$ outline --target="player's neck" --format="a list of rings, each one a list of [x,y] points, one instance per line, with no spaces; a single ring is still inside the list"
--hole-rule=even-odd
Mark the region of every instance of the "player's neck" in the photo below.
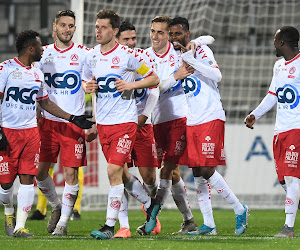
[[[297,50],[288,51],[288,52],[283,55],[285,56],[283,56],[286,61],[289,61],[296,57],[299,53],[299,52],[298,48]]]
[[[60,49],[64,49],[70,47],[73,43],[73,42],[71,39],[69,42],[65,43],[61,41],[58,39],[55,41],[56,47],[58,47]]]
[[[156,53],[160,55],[164,54],[166,51],[167,53],[167,51],[169,47],[169,41],[163,48],[159,49],[153,49],[155,52]]]
[[[116,44],[117,43],[115,39],[112,39],[111,41],[105,44],[101,44],[101,51],[105,53],[106,52],[111,51],[109,50],[113,49]]]
[[[23,55],[24,56],[19,56],[17,57],[20,62],[24,65],[30,67],[31,67],[31,65],[33,61],[27,56]]]

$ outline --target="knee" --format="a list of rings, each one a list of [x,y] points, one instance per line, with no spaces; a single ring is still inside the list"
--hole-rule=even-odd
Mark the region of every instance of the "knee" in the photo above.
[[[143,178],[143,181],[148,185],[154,185],[156,181],[156,177],[154,176],[148,176],[145,178]]]
[[[65,168],[65,179],[66,183],[68,183],[70,185],[76,185],[78,182],[78,169],[72,168]]]
[[[204,179],[208,180],[214,173],[215,169],[212,167],[203,167],[201,170],[201,175]]]

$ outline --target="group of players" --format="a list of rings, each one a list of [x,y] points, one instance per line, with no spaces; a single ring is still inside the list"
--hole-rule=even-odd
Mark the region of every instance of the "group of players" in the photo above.
[[[178,17],[157,16],[152,20],[150,34],[152,46],[145,50],[135,48],[137,35],[134,26],[128,22],[121,22],[118,14],[111,10],[100,10],[96,17],[95,29],[97,45],[90,50],[71,41],[76,28],[74,11],[66,10],[57,13],[53,27],[57,39],[55,43],[42,48],[38,33],[30,30],[21,32],[16,39],[18,57],[0,64],[0,88],[2,100],[1,148],[0,199],[5,209],[5,228],[7,235],[17,237],[34,237],[24,226],[33,202],[33,177],[36,176],[37,184],[50,203],[52,211],[47,227],[48,232],[58,236],[67,235],[67,226],[78,192],[78,168],[86,164],[85,137],[88,142],[99,136],[101,146],[108,164],[108,174],[110,185],[105,226],[90,233],[96,239],[126,238],[131,237],[128,218],[128,193],[141,202],[146,216],[146,222],[136,229],[140,235],[159,234],[161,227],[158,216],[170,192],[183,218],[183,224],[177,234],[202,235],[216,235],[217,231],[213,216],[209,188],[214,188],[232,207],[236,216],[235,235],[243,234],[247,227],[248,207],[240,202],[223,178],[214,168],[219,165],[225,165],[224,138],[225,113],[222,106],[218,85],[222,76],[211,50],[207,45],[213,42],[213,38],[208,36],[200,37],[191,42],[188,19]],[[198,202],[205,222],[198,228],[190,209],[185,187],[178,168],[178,163],[192,167]],[[61,202],[56,193],[54,183],[48,172],[51,163],[56,162],[59,152],[64,168],[65,186]],[[94,117],[96,125],[84,117],[84,92],[93,94]],[[43,110],[44,121],[38,132],[34,122],[36,99]],[[18,195],[17,217],[13,204],[13,181],[19,175],[21,183]],[[143,180],[143,184],[127,170],[133,162],[138,167]],[[156,181],[156,167],[160,167],[160,181]],[[114,227],[118,218],[120,222],[120,229],[115,233]],[[89,128],[85,136],[84,128]]]

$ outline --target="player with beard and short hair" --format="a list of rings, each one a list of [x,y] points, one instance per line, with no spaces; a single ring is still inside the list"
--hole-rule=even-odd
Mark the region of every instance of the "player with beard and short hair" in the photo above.
[[[215,169],[218,165],[225,165],[224,143],[225,117],[225,113],[222,106],[220,95],[218,89],[218,84],[222,76],[211,50],[205,45],[196,48],[195,55],[191,50],[181,55],[183,61],[193,67],[195,71],[193,74],[185,78],[181,83],[185,93],[188,104],[189,110],[187,114],[187,158],[186,165],[192,168],[199,205],[204,219],[204,224],[196,231],[187,233],[190,235],[216,235],[217,231],[213,216],[210,197],[210,188],[208,182],[232,207],[236,215],[236,224],[235,233],[240,234],[244,233],[247,227],[248,207],[241,204],[224,179]],[[175,45],[177,49],[181,48],[185,50],[185,46],[189,43],[190,39],[189,25],[187,19],[180,17],[175,17],[170,24],[170,39]]]
[[[41,145],[40,162],[37,175],[37,184],[39,188],[48,200],[52,208],[52,212],[47,225],[47,231],[57,236],[67,235],[67,225],[77,198],[79,188],[78,179],[78,168],[86,165],[85,133],[72,124],[53,116],[46,111],[43,111],[44,122],[40,128],[41,140]],[[70,10],[61,10],[56,15],[53,27],[56,37],[55,43],[45,46],[42,60],[35,64],[41,69],[44,74],[47,90],[49,94],[49,98],[59,106],[70,112],[80,115],[84,114],[85,110],[85,93],[82,87],[81,78],[84,60],[89,49],[72,41],[72,38],[76,29],[75,22],[75,13]],[[64,169],[65,186],[62,197],[62,201],[60,201],[55,190],[55,185],[53,180],[48,174],[51,164],[57,162],[57,158],[60,153],[61,164]],[[97,133],[94,130],[94,139]]]
[[[245,119],[246,126],[252,129],[255,122],[275,105],[277,104],[277,111],[274,135],[273,146],[274,159],[278,180],[286,192],[285,209],[286,217],[284,225],[281,231],[273,237],[284,238],[294,237],[294,227],[299,201],[300,185],[299,187],[300,169],[298,158],[300,151],[299,139],[300,133],[300,124],[299,93],[300,89],[299,74],[300,70],[299,37],[299,32],[295,27],[289,26],[283,26],[275,33],[274,40],[274,44],[276,56],[282,58],[276,61],[273,70],[273,77],[267,94],[258,107],[249,114]]]
[[[91,236],[97,239],[111,239],[114,235],[114,228],[118,215],[124,191],[123,176],[123,172],[124,164],[127,162],[135,141],[137,128],[138,119],[136,103],[133,94],[133,89],[153,87],[159,83],[159,79],[151,66],[148,66],[138,52],[131,49],[116,42],[116,36],[119,30],[120,24],[120,18],[118,14],[111,10],[102,10],[98,12],[95,27],[96,39],[99,44],[92,49],[88,54],[85,61],[83,77],[86,82],[86,91],[95,93],[96,111],[96,119],[99,137],[103,152],[108,163],[108,175],[110,183],[110,190],[108,196],[106,223],[102,228],[91,232]],[[150,233],[156,225],[156,218],[160,208],[160,202],[155,199],[150,199],[147,203],[147,215],[146,230]],[[139,81],[135,81],[134,71],[141,75],[143,79]]]
[[[29,238],[35,236],[25,229],[25,224],[33,203],[34,197],[34,190],[33,179],[37,172],[37,168],[39,163],[40,149],[40,135],[37,127],[36,114],[36,100],[41,107],[53,115],[69,121],[82,128],[91,128],[93,122],[87,121],[85,115],[81,116],[71,115],[60,108],[53,102],[49,99],[44,80],[44,75],[38,68],[32,65],[33,61],[38,61],[42,58],[43,49],[39,33],[31,30],[27,30],[18,34],[16,41],[16,48],[19,56],[6,61],[0,64],[0,96],[2,104],[1,109],[0,146],[1,169],[0,182],[0,200],[4,206],[5,220],[5,232],[9,236]],[[13,184],[18,174],[20,182],[17,200],[17,217],[15,217],[15,210],[13,204]]]

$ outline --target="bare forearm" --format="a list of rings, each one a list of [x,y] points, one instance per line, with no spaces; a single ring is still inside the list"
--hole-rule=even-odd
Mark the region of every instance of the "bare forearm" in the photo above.
[[[51,114],[55,116],[63,119],[68,120],[70,119],[70,114],[66,112],[63,110],[48,98],[46,99],[40,100],[39,103],[42,108]]]

